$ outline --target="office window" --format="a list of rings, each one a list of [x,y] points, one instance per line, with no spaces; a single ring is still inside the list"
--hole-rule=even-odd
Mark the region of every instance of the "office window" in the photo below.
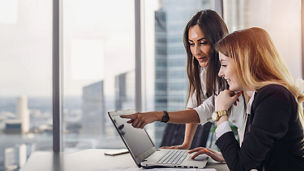
[[[91,0],[63,0],[63,111],[62,115],[63,121],[63,147],[64,151],[75,151],[83,149],[98,148],[122,148],[124,146],[107,115],[108,111],[128,109],[135,109],[135,62],[134,8],[134,0],[113,0],[109,1]]]
[[[52,151],[52,7],[52,1],[28,0],[1,0],[0,5],[0,60],[0,136],[0,170],[19,170],[24,165],[30,154],[34,151]]]
[[[251,1],[233,0],[223,0],[224,6],[224,19],[228,27],[230,32],[237,30],[256,26],[265,29],[270,35],[273,41],[281,56],[287,65],[293,77],[297,79],[302,77],[301,46],[301,0],[288,1],[282,0],[270,0],[266,1],[260,0]]]
[[[173,0],[151,1],[147,0],[145,1],[141,1],[143,4],[143,37],[145,38],[143,42],[144,71],[145,85],[145,111],[152,111],[166,110],[170,111],[181,110],[185,109],[187,96],[188,80],[186,70],[186,54],[183,42],[183,34],[184,28],[192,16],[198,11],[204,9],[215,9],[215,0],[183,0],[177,1]],[[158,122],[153,125],[147,127],[149,133],[157,146],[159,146],[162,138],[165,124],[164,124]]]

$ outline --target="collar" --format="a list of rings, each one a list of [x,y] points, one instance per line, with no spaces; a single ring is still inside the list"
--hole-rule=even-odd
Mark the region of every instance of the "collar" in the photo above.
[[[247,105],[246,113],[249,114],[251,114],[251,108],[254,98],[256,91],[254,91],[253,94],[250,99]]]
[[[208,66],[204,67],[199,66],[200,70],[200,72],[207,71],[207,67]]]

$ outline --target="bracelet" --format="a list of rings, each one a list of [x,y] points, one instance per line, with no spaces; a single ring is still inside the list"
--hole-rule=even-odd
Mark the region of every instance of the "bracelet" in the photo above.
[[[170,119],[167,111],[163,111],[164,113],[163,118],[162,116],[161,122],[167,123],[169,120]]]

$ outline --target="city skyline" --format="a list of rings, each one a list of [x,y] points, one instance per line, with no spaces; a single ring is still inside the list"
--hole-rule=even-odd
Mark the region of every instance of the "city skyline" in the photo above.
[[[135,65],[134,0],[118,0],[108,1],[92,0],[82,1],[64,0],[62,5],[64,9],[62,37],[62,96],[63,135],[64,139],[63,149],[68,152],[92,148],[120,148],[124,147],[106,113],[108,111],[121,110],[135,108]],[[4,8],[9,10],[0,10],[0,30],[1,39],[0,44],[1,59],[0,68],[1,85],[0,98],[0,136],[2,140],[0,148],[0,170],[22,166],[24,162],[24,153],[28,158],[32,151],[43,150],[52,151],[52,125],[53,121],[52,114],[52,14],[51,1],[40,1],[34,0],[22,1],[12,0],[8,7],[1,3],[0,9]],[[182,32],[186,23],[194,13],[202,8],[211,8],[208,4],[212,0],[187,0],[183,1],[165,0],[147,1],[143,3],[142,26],[142,82],[144,107],[144,111],[161,110],[175,110],[184,109],[187,83],[185,62],[186,58],[185,52],[182,42],[183,37]],[[264,0],[257,0],[244,3],[243,1],[224,1],[224,19],[231,31],[251,26],[259,26],[265,28],[269,32],[292,73],[295,78],[300,77],[301,67],[300,27],[298,20],[300,16],[297,1],[293,1],[287,4],[283,1],[271,0],[264,4]],[[28,131],[16,133],[9,133],[5,131],[6,121],[19,119],[18,114],[26,116],[24,123],[29,125]],[[147,130],[158,146],[162,136],[161,124],[148,124]],[[27,97],[27,108],[23,100],[18,102],[17,97]],[[20,122],[11,122],[13,126],[22,129]],[[161,88],[156,86],[156,82],[165,87],[165,91],[161,92]],[[162,96],[157,102],[154,98],[158,95]],[[18,108],[28,112],[18,112]],[[6,19],[1,18],[7,12]],[[286,24],[280,21],[291,21]],[[166,103],[160,104],[164,98]],[[286,13],[281,12],[282,7]],[[287,46],[294,43],[292,47]]]

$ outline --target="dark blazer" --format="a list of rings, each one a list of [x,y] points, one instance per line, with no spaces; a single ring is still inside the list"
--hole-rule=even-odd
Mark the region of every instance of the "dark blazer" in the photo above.
[[[253,169],[271,171],[304,171],[303,129],[298,116],[298,105],[293,95],[284,87],[279,85],[272,84],[261,88],[255,94],[254,100],[251,107],[251,113],[248,118],[243,142],[241,149],[232,132],[228,132],[224,134],[216,141],[216,145],[219,147],[230,170],[235,171],[246,171]]]

